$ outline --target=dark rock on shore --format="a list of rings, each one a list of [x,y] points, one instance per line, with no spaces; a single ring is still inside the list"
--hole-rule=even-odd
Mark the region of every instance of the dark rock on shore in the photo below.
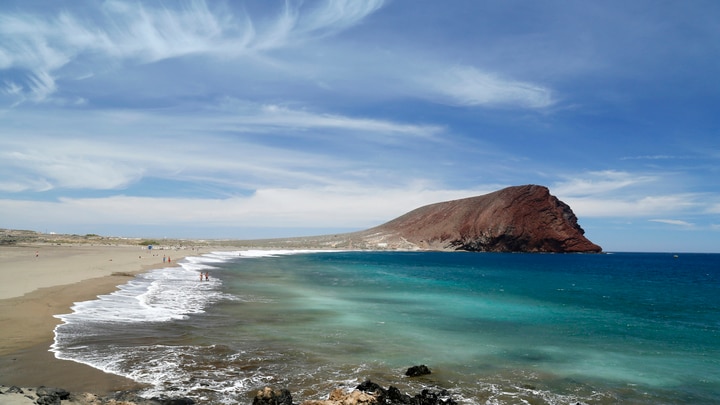
[[[16,386],[12,386],[8,388],[8,390],[3,394],[24,394],[24,392],[22,389],[22,388]],[[1,391],[0,393],[2,393]]]
[[[122,391],[117,393],[110,398],[106,398],[102,400],[108,400],[121,401],[125,403],[137,405],[192,405],[196,403],[193,399],[184,397],[166,397],[168,396],[154,397],[149,399],[138,396],[135,392]]]
[[[60,388],[47,387],[41,386],[36,389],[26,387],[22,388],[15,386],[8,387],[0,386],[0,404],[8,403],[13,404],[61,405],[176,405],[191,405],[195,404],[195,400],[184,397],[156,397],[148,399],[142,397],[131,391],[121,391],[108,396],[101,396],[91,393],[72,393],[64,389]]]
[[[39,398],[35,401],[39,405],[60,405],[62,400],[67,400],[70,396],[70,392],[64,389],[60,388],[54,388],[41,386],[37,388],[36,393]]]
[[[310,400],[302,402],[300,405],[373,405],[378,403],[376,396],[357,390],[355,390],[349,393],[345,393],[342,389],[339,388],[332,391],[327,400]]]
[[[126,405],[192,405],[196,403],[193,399],[184,397],[162,397],[144,398],[131,391],[121,391],[111,395],[102,397],[91,393],[71,393],[61,388],[40,387],[35,390],[31,388],[8,387],[0,386],[0,403],[51,405],[101,405],[105,404]],[[453,405],[458,405],[447,390],[434,391],[426,389],[413,396],[401,392],[398,388],[391,386],[386,389],[370,380],[366,380],[349,393],[340,388],[334,390],[329,396],[327,400],[316,400],[304,401],[299,405]],[[291,393],[288,389],[275,390],[267,387],[256,393],[251,405],[294,405]]]
[[[447,390],[436,392],[426,389],[414,396],[403,394],[398,388],[391,386],[387,389],[367,379],[348,394],[341,389],[336,389],[329,396],[327,400],[318,400],[304,401],[299,405],[371,405],[375,404],[384,405],[458,405]],[[291,393],[287,389],[276,390],[267,387],[257,392],[252,405],[293,405]]]
[[[372,393],[376,398],[377,403],[387,405],[457,405],[457,402],[453,399],[447,390],[442,390],[437,392],[425,389],[420,393],[413,396],[401,393],[396,387],[390,386],[387,390],[379,385],[368,380],[359,385],[356,389],[363,392]]]
[[[276,391],[266,386],[263,390],[258,391],[253,401],[253,405],[292,405],[292,397],[290,391],[286,389]]]

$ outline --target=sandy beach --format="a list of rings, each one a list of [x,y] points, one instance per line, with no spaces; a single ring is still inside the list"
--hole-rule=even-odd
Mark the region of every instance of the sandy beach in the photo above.
[[[139,387],[135,382],[72,361],[58,360],[49,349],[54,337],[53,331],[59,320],[53,315],[69,313],[73,303],[93,299],[99,295],[110,293],[135,275],[155,268],[171,266],[188,255],[200,254],[204,251],[189,248],[180,250],[169,248],[148,250],[147,246],[132,245],[52,244],[29,244],[14,246],[0,246],[0,299],[0,358],[0,385],[25,387],[50,386],[61,387],[73,392],[90,392],[102,394]],[[172,260],[163,262],[163,256]]]

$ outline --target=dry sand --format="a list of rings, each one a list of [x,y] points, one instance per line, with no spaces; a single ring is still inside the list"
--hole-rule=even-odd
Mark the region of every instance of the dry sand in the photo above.
[[[4,281],[0,285],[0,299],[18,297],[41,288],[77,283],[91,278],[107,276],[115,272],[127,272],[131,273],[162,264],[162,254],[171,255],[179,251],[149,250],[145,247],[128,245],[41,245],[0,247],[0,275]]]
[[[155,268],[171,266],[185,256],[200,254],[211,250],[162,250],[132,245],[112,246],[32,244],[23,246],[0,246],[0,344],[0,385],[26,387],[49,386],[60,387],[72,392],[90,392],[105,394],[120,390],[139,388],[135,382],[75,362],[56,359],[49,349],[54,337],[53,331],[59,320],[52,315],[68,313],[73,303],[93,299],[99,295],[110,293],[139,273]],[[0,403],[7,403],[11,396],[2,395]],[[169,256],[172,262],[163,264],[163,255]]]

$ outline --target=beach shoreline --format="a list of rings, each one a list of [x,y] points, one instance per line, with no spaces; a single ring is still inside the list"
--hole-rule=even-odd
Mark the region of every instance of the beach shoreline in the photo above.
[[[135,244],[111,245],[78,244],[64,245],[40,243],[31,243],[15,246],[0,246],[0,275],[3,279],[0,289],[0,322],[4,325],[0,332],[0,385],[25,387],[52,386],[61,387],[72,392],[92,392],[103,396],[118,391],[139,389],[143,386],[129,379],[102,371],[86,365],[66,360],[57,359],[50,349],[54,339],[54,329],[61,321],[54,315],[70,313],[73,303],[92,300],[101,295],[112,293],[135,276],[157,268],[174,267],[177,262],[190,255],[200,255],[217,249],[203,248],[181,249],[165,248],[153,249]]]
[[[138,275],[155,269],[175,267],[185,258],[214,252],[256,249],[264,250],[281,248],[300,249],[336,248],[335,242],[328,242],[323,238],[296,238],[277,240],[207,240],[122,238],[90,235],[45,234],[31,231],[0,229],[0,292],[0,365],[0,391],[2,402],[14,405],[31,404],[34,391],[41,386],[62,388],[72,393],[92,398],[109,397],[122,392],[136,392],[147,387],[133,380],[80,363],[56,358],[51,349],[55,327],[62,322],[56,315],[71,313],[74,303],[92,300],[115,291]],[[71,400],[69,404],[100,403],[95,400]],[[8,391],[13,386],[22,388],[25,393],[12,393]]]

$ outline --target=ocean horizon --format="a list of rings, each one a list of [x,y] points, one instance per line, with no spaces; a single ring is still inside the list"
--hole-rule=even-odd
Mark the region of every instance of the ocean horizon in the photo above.
[[[251,400],[252,393],[266,386],[290,389],[295,402],[325,398],[335,388],[351,389],[367,379],[412,394],[426,388],[447,390],[462,404],[604,404],[631,403],[635,404],[720,403],[720,254],[679,253],[529,254],[490,253],[269,250],[240,250],[187,257],[178,267],[158,269],[137,276],[113,293],[74,305],[70,314],[59,315],[52,350],[58,358],[75,361],[149,385],[145,395],[184,395],[203,403],[236,403]],[[430,375],[411,379],[403,375],[407,368],[422,363],[433,371]],[[200,280],[199,273],[208,273],[209,281]]]

